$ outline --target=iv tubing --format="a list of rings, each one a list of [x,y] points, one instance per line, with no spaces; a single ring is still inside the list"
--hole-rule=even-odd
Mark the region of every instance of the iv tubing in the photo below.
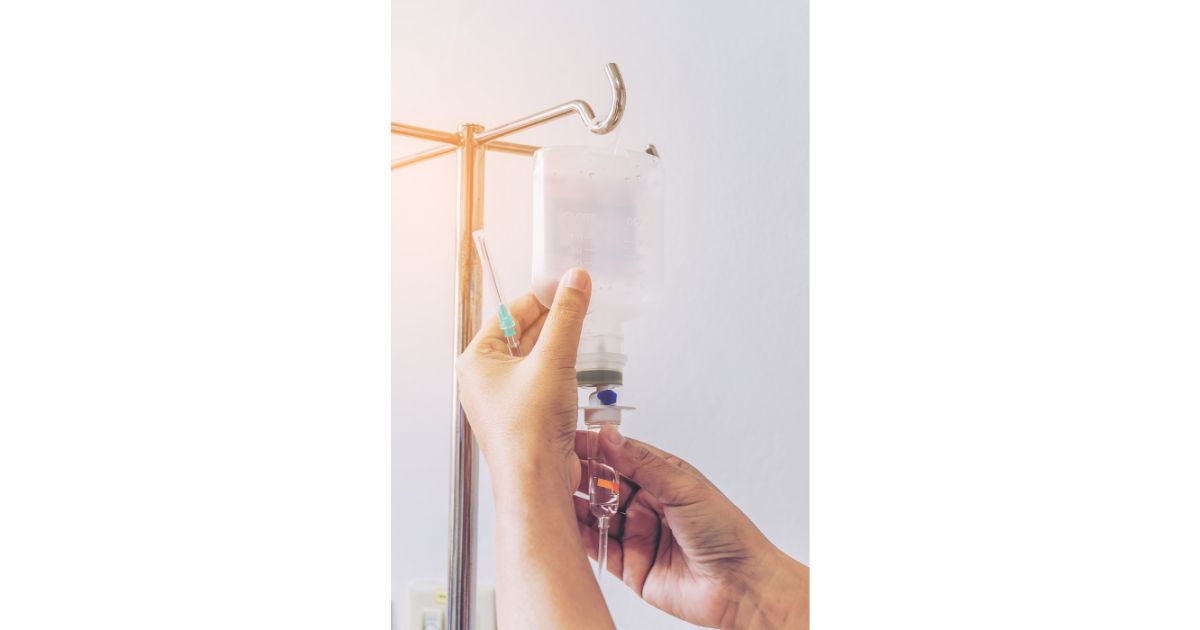
[[[608,537],[608,517],[599,517],[598,522],[599,546],[597,560],[597,584],[601,584],[606,568],[607,547]]]
[[[588,429],[588,447],[589,501],[593,514],[597,519],[598,548],[597,555],[597,585],[603,584],[603,576],[606,570],[609,523],[619,504],[619,482],[614,471],[606,465],[598,447],[600,425],[590,425]],[[606,505],[597,509],[597,497],[598,487],[610,495],[615,504],[610,507]]]

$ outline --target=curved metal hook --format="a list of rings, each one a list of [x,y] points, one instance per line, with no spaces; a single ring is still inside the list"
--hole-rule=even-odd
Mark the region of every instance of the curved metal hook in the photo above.
[[[612,92],[612,103],[609,111],[604,119],[598,119],[589,104],[581,100],[573,100],[522,119],[505,124],[477,135],[475,140],[480,143],[486,143],[515,132],[574,113],[578,114],[591,132],[600,135],[609,133],[618,125],[625,109],[626,99],[626,89],[618,67],[615,63],[607,63],[606,69]]]
[[[612,100],[609,112],[605,119],[599,121],[593,120],[589,128],[592,133],[603,135],[612,131],[619,123],[624,113],[626,102],[626,92],[624,82],[616,63],[607,63],[606,70],[611,86]]]

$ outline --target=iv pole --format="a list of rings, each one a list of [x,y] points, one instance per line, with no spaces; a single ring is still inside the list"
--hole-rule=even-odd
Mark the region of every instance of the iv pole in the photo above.
[[[472,246],[472,232],[483,228],[483,169],[486,150],[531,156],[539,147],[499,141],[503,137],[576,113],[593,134],[607,134],[617,126],[624,112],[626,92],[617,64],[609,63],[606,68],[612,94],[610,110],[603,119],[597,117],[589,104],[581,100],[573,100],[489,130],[478,124],[461,124],[457,133],[428,129],[392,122],[391,134],[441,142],[440,146],[393,160],[392,170],[457,151],[458,192],[457,197],[454,356],[458,356],[470,342],[481,325],[482,281],[480,261]],[[470,630],[474,624],[474,598],[478,471],[475,461],[477,450],[469,424],[459,403],[458,383],[456,378],[453,387],[449,569],[448,581],[447,626],[448,630]]]

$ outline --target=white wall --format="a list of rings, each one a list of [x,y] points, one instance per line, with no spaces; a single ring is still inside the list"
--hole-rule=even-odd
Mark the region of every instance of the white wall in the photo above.
[[[393,120],[448,130],[465,121],[493,126],[572,98],[585,98],[601,113],[609,104],[604,62],[619,62],[629,90],[627,114],[617,133],[605,138],[588,137],[576,120],[564,120],[510,139],[530,143],[657,144],[667,169],[666,240],[666,292],[658,311],[626,327],[628,366],[624,399],[639,407],[624,423],[624,432],[681,455],[702,470],[785,551],[808,562],[808,463],[807,2],[756,3],[638,2],[579,3],[545,0],[505,4],[458,0],[416,5],[397,3],[393,13]],[[394,178],[393,589],[398,613],[403,613],[408,579],[422,577],[444,578],[446,570],[454,221],[454,159],[447,157],[395,172]],[[491,250],[510,298],[529,286],[531,159],[493,153],[486,166],[486,222]],[[614,580],[605,593],[620,628],[689,627],[642,603]],[[481,480],[479,570],[480,581],[495,583],[494,512],[486,470]],[[426,145],[406,139],[393,143],[396,156]]]

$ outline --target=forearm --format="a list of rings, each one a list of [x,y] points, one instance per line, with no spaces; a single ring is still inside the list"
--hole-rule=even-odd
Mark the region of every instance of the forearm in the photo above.
[[[497,514],[498,612],[500,628],[613,628],[612,621],[582,549],[571,501],[563,480],[539,473],[535,466],[524,464],[522,470],[511,466],[492,475]]]

